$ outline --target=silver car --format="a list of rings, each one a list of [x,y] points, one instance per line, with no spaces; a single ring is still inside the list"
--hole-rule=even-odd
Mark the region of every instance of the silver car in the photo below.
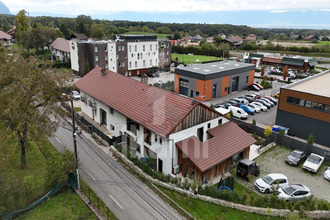
[[[279,199],[283,199],[286,201],[296,202],[300,200],[306,199],[310,199],[312,195],[309,188],[302,184],[289,184],[289,185],[281,187],[278,191],[279,191],[278,197]]]
[[[249,103],[257,106],[263,111],[267,111],[268,108],[261,103],[259,102],[251,102],[253,103]]]

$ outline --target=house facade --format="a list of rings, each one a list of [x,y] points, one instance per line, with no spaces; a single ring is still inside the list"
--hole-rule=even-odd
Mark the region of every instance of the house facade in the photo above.
[[[0,30],[0,45],[3,46],[10,46],[11,44],[11,42],[13,38],[12,36]]]
[[[71,43],[78,45],[76,52],[75,50],[76,57],[72,58],[72,64],[75,63],[78,68],[74,69],[74,72],[81,75],[85,74],[97,66],[99,66],[121,74],[127,76],[134,76],[144,74],[150,74],[159,70],[168,71],[170,70],[171,56],[171,41],[165,40],[157,40],[156,36],[136,35],[117,35],[115,40],[103,41],[84,41],[72,40]],[[88,61],[88,71],[84,71],[82,63]],[[100,50],[94,48],[99,46],[106,48]],[[81,46],[79,44],[84,45],[84,48],[80,50]],[[89,45],[93,45],[90,49]],[[102,50],[102,53],[98,52]],[[107,53],[103,53],[104,50]]]
[[[51,52],[54,57],[54,59],[59,61],[64,62],[68,61],[70,58],[70,41],[63,38],[58,37],[57,39],[50,44],[50,48]]]
[[[310,134],[312,133],[316,141],[314,142],[330,147],[330,138],[329,134],[330,128],[330,89],[329,91],[330,74],[329,70],[310,77],[309,77],[281,88],[279,101],[276,118],[276,124],[289,128],[296,136],[307,140]]]
[[[206,101],[229,94],[233,92],[242,90],[254,83],[255,65],[230,61],[224,61],[222,62],[217,62],[205,64],[193,64],[192,66],[175,69],[175,93],[183,95],[202,101]]]
[[[194,175],[205,182],[218,175],[229,170],[229,166],[234,162],[233,157],[247,158],[250,146],[256,141],[228,118],[198,101],[169,92],[162,89],[150,86],[111,71],[96,67],[75,84],[81,90],[81,107],[83,112],[98,123],[104,126],[115,136],[122,136],[125,143],[132,154],[148,162],[151,167],[165,174],[176,174],[180,171],[190,175]],[[200,161],[210,161],[206,164],[201,164]],[[224,140],[233,140],[229,142],[221,142]],[[240,138],[235,138],[238,133]],[[189,150],[195,150],[191,154]],[[232,130],[236,132],[226,132]],[[216,175],[213,170],[217,170]]]

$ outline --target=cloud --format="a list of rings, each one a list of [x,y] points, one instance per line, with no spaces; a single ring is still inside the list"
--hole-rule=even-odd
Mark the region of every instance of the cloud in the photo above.
[[[306,10],[330,10],[330,1],[326,0],[316,0],[312,1],[308,0],[294,0],[296,1],[278,0],[267,1],[261,0],[179,0],[122,0],[95,0],[93,1],[87,0],[9,0],[2,0],[9,8],[11,12],[16,13],[23,8],[31,14],[34,12],[42,12],[75,15],[84,14],[89,15],[108,14],[125,11],[153,13],[162,12],[199,12],[232,11],[242,11],[263,10],[270,11],[274,13],[281,13],[289,11]]]

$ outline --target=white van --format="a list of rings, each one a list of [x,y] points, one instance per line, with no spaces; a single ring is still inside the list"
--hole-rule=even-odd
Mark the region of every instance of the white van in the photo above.
[[[229,109],[231,111],[232,111],[234,117],[236,117],[242,119],[246,119],[248,118],[248,114],[242,109],[238,107],[233,106],[229,106],[228,110]]]

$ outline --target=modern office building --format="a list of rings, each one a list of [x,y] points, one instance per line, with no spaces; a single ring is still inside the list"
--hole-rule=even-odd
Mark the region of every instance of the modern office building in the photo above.
[[[289,128],[296,136],[307,140],[311,132],[315,138],[315,142],[326,146],[330,148],[330,86],[329,88],[330,80],[330,71],[326,71],[303,80],[293,83],[281,88],[276,120],[276,124]]]
[[[188,67],[176,68],[175,71],[175,92],[201,101],[207,101],[217,97],[224,96],[233,92],[242,90],[254,83],[255,65],[231,61],[221,61],[223,62],[218,62],[203,64],[194,64]]]

